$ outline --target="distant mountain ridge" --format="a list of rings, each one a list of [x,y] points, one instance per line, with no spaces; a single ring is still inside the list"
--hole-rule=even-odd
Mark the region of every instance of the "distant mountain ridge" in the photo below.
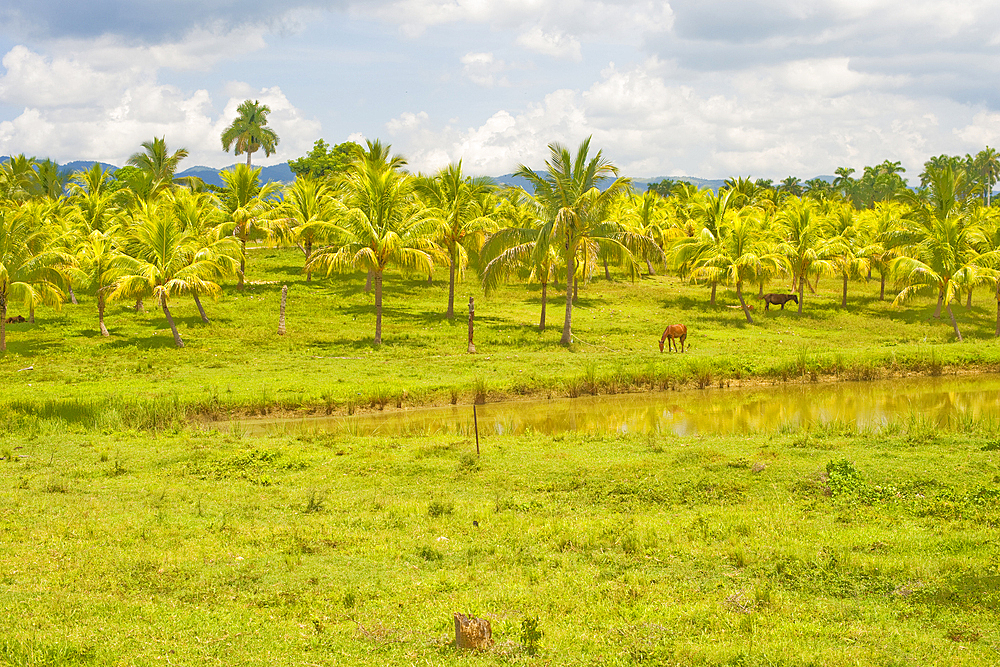
[[[205,183],[221,187],[224,185],[220,175],[221,171],[234,169],[235,164],[221,169],[203,166],[196,166],[188,168],[175,174],[176,177],[195,176],[202,179]],[[263,167],[261,171],[261,181],[266,182],[292,183],[296,176],[291,170],[287,162],[275,165]],[[60,165],[60,172],[68,174],[89,169],[97,162],[77,160]],[[111,164],[100,162],[102,168],[115,172],[119,167]]]
[[[706,188],[716,191],[725,184],[725,179],[708,179],[686,176],[659,176],[650,178],[631,178],[633,189],[639,192],[644,192],[650,183],[657,183],[665,179],[688,182],[702,189]],[[195,176],[202,179],[205,183],[221,187],[224,185],[219,172],[235,168],[234,164],[223,168],[215,168],[204,166],[193,166],[176,173],[177,177]],[[264,182],[276,182],[286,184],[294,182],[295,176],[287,162],[262,167],[260,179]],[[491,178],[498,185],[524,188],[529,194],[534,192],[528,180],[511,173]],[[67,174],[90,169],[96,161],[76,160],[60,165],[60,172]],[[100,162],[102,168],[115,172],[119,167],[111,164]],[[831,175],[822,175],[815,177],[832,183],[835,177]],[[7,157],[0,157],[0,162],[6,161]],[[543,176],[545,172],[536,172]],[[801,182],[806,183],[804,178]]]

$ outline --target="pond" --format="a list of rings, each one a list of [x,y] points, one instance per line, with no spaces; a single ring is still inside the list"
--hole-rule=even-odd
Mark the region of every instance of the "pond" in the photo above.
[[[919,419],[940,426],[968,419],[1000,422],[1000,375],[988,375],[898,378],[884,381],[801,384],[608,395],[497,403],[476,406],[479,434],[520,434],[527,431],[550,434],[572,431],[594,433],[673,433],[680,435],[748,433],[835,423],[850,423],[862,428],[879,426],[897,420]],[[278,432],[343,432],[362,435],[439,434],[471,434],[474,427],[472,405],[454,406],[390,411],[352,416],[249,420],[240,425],[251,433]]]

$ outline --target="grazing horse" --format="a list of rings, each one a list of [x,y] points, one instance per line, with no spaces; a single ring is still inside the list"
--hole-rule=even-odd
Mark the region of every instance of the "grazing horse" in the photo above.
[[[783,311],[785,304],[789,301],[793,301],[797,304],[799,303],[797,295],[793,294],[784,294],[771,293],[763,295],[763,298],[765,302],[765,310],[769,310],[769,305],[780,305]]]
[[[687,329],[685,325],[681,324],[676,324],[667,326],[659,342],[659,347],[662,354],[664,347],[664,341],[667,341],[668,351],[671,351],[671,345],[673,345],[673,351],[677,351],[677,343],[674,339],[678,339],[680,343],[680,348],[679,352],[683,352],[687,333]]]

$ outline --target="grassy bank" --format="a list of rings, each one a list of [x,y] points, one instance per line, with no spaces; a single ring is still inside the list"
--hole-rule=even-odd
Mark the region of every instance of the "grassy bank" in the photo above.
[[[80,294],[79,304],[37,311],[35,324],[8,325],[8,352],[0,358],[0,411],[10,419],[17,415],[54,416],[105,428],[159,426],[196,415],[259,414],[284,411],[335,412],[516,397],[633,391],[726,383],[869,379],[909,373],[947,373],[959,369],[1000,369],[1000,348],[993,336],[996,303],[986,291],[977,294],[972,308],[955,307],[966,342],[956,343],[949,323],[933,319],[931,299],[899,309],[877,299],[877,283],[852,283],[848,309],[839,308],[840,284],[827,278],[816,295],[808,294],[803,315],[791,309],[762,312],[757,301],[756,325],[747,324],[735,306],[735,295],[721,289],[716,307],[708,304],[708,290],[658,275],[635,282],[598,279],[583,288],[572,319],[576,342],[569,349],[558,345],[564,308],[559,296],[550,296],[547,331],[538,330],[539,289],[516,284],[484,298],[471,275],[459,286],[460,304],[476,294],[476,355],[467,354],[467,316],[462,310],[453,322],[444,317],[447,283],[394,276],[386,278],[385,345],[373,347],[374,310],[360,275],[305,282],[298,251],[267,249],[251,252],[248,287],[242,293],[229,286],[219,301],[205,304],[212,322],[204,325],[189,298],[175,298],[172,308],[187,346],[176,350],[162,313],[151,304],[145,314],[119,303],[108,310],[109,339],[97,334],[95,298]],[[683,355],[660,354],[657,343],[664,326],[677,321],[688,325],[690,351]],[[290,285],[286,336],[276,335],[281,284]]]
[[[840,427],[721,438],[531,436],[487,439],[477,460],[473,442],[458,437],[370,438],[322,436],[248,438],[237,431],[99,431],[41,418],[27,432],[5,423],[0,446],[0,663],[18,665],[301,664],[802,665],[995,665],[1000,657],[999,434],[993,425],[966,422],[962,430],[941,432],[917,418],[868,431]],[[490,618],[497,644],[487,653],[459,657],[449,645],[454,611]]]

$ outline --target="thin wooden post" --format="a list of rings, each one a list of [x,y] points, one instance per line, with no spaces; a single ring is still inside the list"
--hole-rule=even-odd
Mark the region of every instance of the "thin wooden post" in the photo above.
[[[477,450],[477,459],[480,455],[479,435],[478,430],[478,423],[476,407],[475,403],[473,404],[474,422],[474,426],[476,442]]]
[[[285,327],[285,318],[288,287],[287,285],[283,285],[281,293],[280,313],[279,316],[278,335],[284,335],[286,330]]]
[[[469,313],[468,336],[468,353],[473,354],[476,352],[475,346],[473,341],[474,331],[474,298],[470,296],[469,301]]]

